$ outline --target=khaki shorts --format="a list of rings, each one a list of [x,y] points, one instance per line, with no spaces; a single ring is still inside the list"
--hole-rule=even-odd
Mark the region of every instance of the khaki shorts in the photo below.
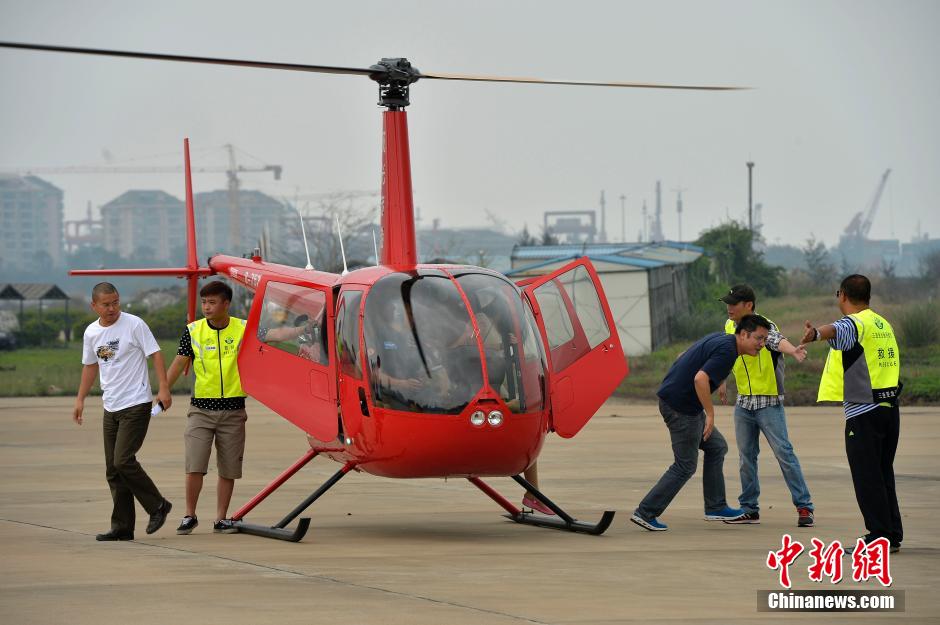
[[[242,471],[247,415],[245,409],[233,410],[205,410],[190,405],[184,437],[185,445],[185,473],[207,473],[213,440],[215,441],[218,473],[220,478],[231,479],[242,478]]]

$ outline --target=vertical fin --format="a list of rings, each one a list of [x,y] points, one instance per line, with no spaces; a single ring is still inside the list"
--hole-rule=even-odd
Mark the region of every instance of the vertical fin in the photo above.
[[[191,273],[187,276],[188,288],[188,299],[187,318],[189,323],[195,321],[196,315],[196,303],[199,274],[195,272],[199,269],[196,241],[194,209],[189,143],[189,139],[184,137],[184,158],[186,205],[186,233],[187,255],[187,268]]]

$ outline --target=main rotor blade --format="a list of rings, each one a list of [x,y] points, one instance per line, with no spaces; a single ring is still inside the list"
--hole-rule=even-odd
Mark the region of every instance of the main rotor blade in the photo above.
[[[20,49],[83,54],[105,56],[194,63],[237,66],[320,73],[362,75],[368,76],[371,71],[366,68],[355,68],[287,63],[262,62],[254,61],[191,56],[160,54],[126,51],[71,47],[55,46],[10,42],[0,42],[0,47]]]
[[[261,68],[318,73],[357,75],[369,76],[376,73],[375,68],[363,68],[268,62],[193,56],[161,54],[127,51],[46,45],[11,42],[0,42],[0,47],[18,49],[56,52],[154,60]],[[550,80],[527,77],[507,77],[430,72],[417,74],[417,78],[482,82],[620,87],[635,88],[693,90],[742,90],[750,87],[657,84],[649,83]]]
[[[430,73],[422,72],[420,77],[430,79],[455,80],[483,82],[498,82],[537,84],[569,85],[580,86],[599,86],[637,88],[663,89],[700,90],[741,90],[750,89],[749,87],[723,86],[678,85],[647,83],[615,82],[578,81],[562,80],[550,80],[527,77],[508,77],[473,75],[434,72]]]

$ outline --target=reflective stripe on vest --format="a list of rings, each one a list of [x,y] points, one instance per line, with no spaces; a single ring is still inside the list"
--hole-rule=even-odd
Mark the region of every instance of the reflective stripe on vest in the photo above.
[[[212,329],[205,318],[187,325],[195,357],[193,367],[196,378],[193,396],[197,398],[223,398],[244,397],[245,393],[241,387],[237,364],[238,351],[244,334],[246,321],[232,316],[226,328],[220,330]]]
[[[830,349],[819,387],[817,401],[845,401],[855,403],[870,403],[893,402],[897,396],[900,364],[899,349],[891,325],[883,318],[869,309],[848,316],[856,323],[859,339],[853,348],[845,352]]]
[[[762,347],[757,356],[739,355],[734,364],[733,371],[739,395],[753,395],[774,396],[783,395],[783,381],[782,374],[778,377],[775,365],[780,356],[775,356],[768,348]],[[736,324],[729,318],[725,325],[725,333],[734,335]]]

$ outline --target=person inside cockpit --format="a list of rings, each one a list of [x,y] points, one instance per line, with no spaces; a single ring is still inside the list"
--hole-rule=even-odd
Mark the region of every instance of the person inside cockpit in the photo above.
[[[324,329],[325,319],[325,309],[321,309],[319,313],[312,319],[308,314],[303,313],[294,318],[293,323],[272,327],[259,327],[258,334],[259,340],[266,343],[292,343],[291,348],[286,350],[305,359],[324,365],[328,364],[328,356],[326,340],[326,333]],[[288,315],[286,310],[282,309],[283,313],[279,311],[272,315],[272,319],[281,319],[284,323]]]

